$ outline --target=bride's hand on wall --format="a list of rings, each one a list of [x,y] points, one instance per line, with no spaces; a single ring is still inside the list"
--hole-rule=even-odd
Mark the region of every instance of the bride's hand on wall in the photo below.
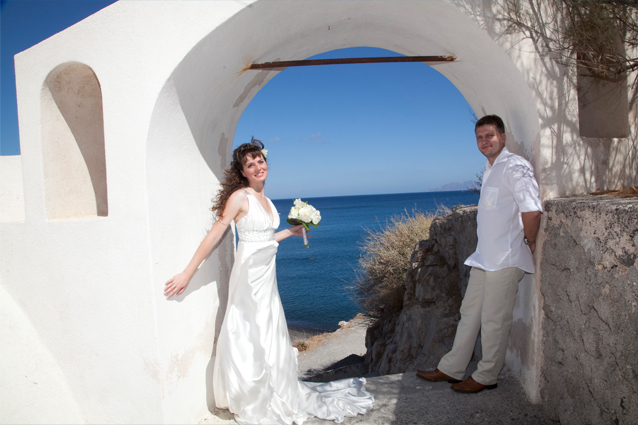
[[[204,260],[221,239],[225,233],[231,220],[236,220],[242,211],[248,211],[248,202],[247,195],[241,191],[236,191],[229,199],[223,213],[215,223],[201,243],[184,271],[174,276],[165,283],[164,295],[169,299],[174,295],[179,295],[183,293],[187,286],[191,278],[196,272],[198,268]]]
[[[180,295],[186,288],[190,281],[190,277],[186,272],[182,272],[169,279],[165,284],[164,294],[168,300],[174,295]]]

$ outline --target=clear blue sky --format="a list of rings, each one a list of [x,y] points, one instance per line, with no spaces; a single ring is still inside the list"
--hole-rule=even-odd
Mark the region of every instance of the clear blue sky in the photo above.
[[[454,182],[473,181],[485,162],[474,141],[472,111],[460,92],[444,77],[432,68],[422,63],[396,64],[337,65],[289,68],[281,72],[259,91],[244,113],[236,130],[234,146],[250,140],[251,136],[261,139],[269,151],[270,173],[266,192],[271,198],[332,196],[362,194],[419,192]],[[0,155],[19,155],[13,56],[114,2],[107,0],[1,0],[2,101]],[[315,57],[355,57],[396,55],[396,53],[379,49],[361,47],[323,53]]]
[[[14,61],[14,55],[31,47],[87,17],[114,2],[114,0],[0,0],[0,16],[1,86],[0,155],[20,155],[18,127]]]

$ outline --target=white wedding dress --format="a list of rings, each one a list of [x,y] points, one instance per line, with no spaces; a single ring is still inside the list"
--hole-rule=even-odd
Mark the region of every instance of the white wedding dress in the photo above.
[[[274,218],[272,223],[270,216],[255,197],[248,193],[249,207],[248,214],[236,223],[239,240],[230,280],[228,305],[218,341],[214,370],[213,386],[216,406],[234,412],[236,421],[241,424],[300,424],[311,416],[342,422],[344,416],[355,416],[371,408],[373,403],[373,396],[365,390],[365,378],[346,379],[327,383],[311,383],[298,380],[297,372],[297,350],[291,344],[277,285],[275,260],[278,244],[274,238],[275,229],[279,226],[279,216],[273,203],[268,199]]]

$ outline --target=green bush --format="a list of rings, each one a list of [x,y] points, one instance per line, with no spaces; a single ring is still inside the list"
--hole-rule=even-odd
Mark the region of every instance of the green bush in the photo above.
[[[374,319],[390,316],[402,309],[406,273],[410,265],[410,257],[416,243],[429,238],[429,229],[434,218],[450,214],[450,210],[445,207],[440,207],[434,212],[424,213],[413,210],[412,215],[407,212],[401,215],[392,217],[386,227],[379,230],[368,229],[361,248],[362,252],[359,262],[360,268],[357,272],[353,288],[357,302],[367,316]]]

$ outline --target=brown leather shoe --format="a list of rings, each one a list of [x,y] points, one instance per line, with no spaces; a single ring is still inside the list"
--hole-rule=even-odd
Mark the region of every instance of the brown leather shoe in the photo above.
[[[498,384],[486,385],[476,382],[471,376],[462,382],[454,384],[450,387],[455,391],[465,393],[476,393],[481,391],[485,389],[491,390],[496,388]]]
[[[453,378],[441,372],[438,368],[433,371],[424,371],[418,370],[416,374],[420,378],[431,381],[446,381],[450,383],[460,383],[461,381]]]

